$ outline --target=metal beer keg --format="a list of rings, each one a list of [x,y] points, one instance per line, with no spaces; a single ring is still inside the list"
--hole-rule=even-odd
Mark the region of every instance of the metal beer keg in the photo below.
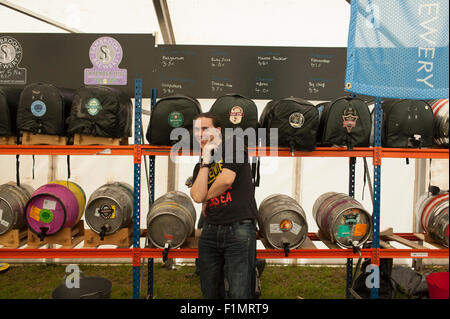
[[[435,195],[424,194],[419,200],[418,208],[416,211],[416,216],[421,223],[423,229],[433,240],[449,248],[449,192],[441,192]]]
[[[321,232],[327,239],[343,248],[351,248],[354,246],[361,246],[370,238],[372,231],[372,217],[358,201],[347,195],[342,193],[328,192],[320,196],[315,202],[313,208],[313,216]]]
[[[122,228],[128,227],[132,221],[133,211],[133,188],[128,184],[120,182],[115,182],[103,185],[94,191],[90,197],[87,206],[86,204],[85,220],[89,227],[103,238],[108,235],[114,234]]]
[[[15,183],[11,182],[6,184],[0,185],[0,235],[4,234],[13,229],[23,229],[26,227],[25,218],[25,207],[31,196],[34,191],[34,189],[28,185],[24,184],[17,186]]]
[[[177,248],[183,245],[186,240],[194,231],[196,216],[195,208],[189,196],[182,192],[178,191],[171,191],[155,200],[150,209],[147,216],[147,237],[152,244],[159,248],[168,248],[164,246],[167,244],[172,248]]]
[[[294,249],[300,246],[306,238],[308,232],[308,228],[305,213],[301,206],[292,198],[286,195],[280,194],[275,194],[269,196],[262,201],[259,208],[258,219],[258,223],[260,230],[260,234],[267,240],[268,244],[274,248],[283,249],[287,248]]]

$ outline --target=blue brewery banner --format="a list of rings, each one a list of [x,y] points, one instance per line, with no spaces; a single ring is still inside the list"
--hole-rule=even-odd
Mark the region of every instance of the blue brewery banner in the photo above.
[[[381,97],[416,99],[449,98],[449,0],[352,0],[348,43],[345,85],[347,91],[360,94]]]

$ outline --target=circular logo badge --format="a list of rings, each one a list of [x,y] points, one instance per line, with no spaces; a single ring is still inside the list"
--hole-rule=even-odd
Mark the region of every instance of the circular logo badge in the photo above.
[[[31,111],[34,116],[38,117],[42,117],[46,112],[46,107],[45,103],[40,100],[36,100],[32,102],[31,107]]]
[[[303,125],[305,120],[303,114],[299,112],[294,112],[296,113],[292,113],[289,118],[289,123],[291,127],[296,128],[301,128]]]
[[[52,222],[52,221],[54,217],[53,213],[50,210],[46,209],[42,209],[39,213],[39,220],[44,223],[48,223]]]
[[[113,38],[105,36],[107,37],[102,37],[94,41],[95,42],[91,45],[89,53],[90,59],[93,65],[102,69],[116,68],[120,63],[122,59],[123,55],[123,51],[121,46],[119,42]]]
[[[22,58],[22,48],[19,42],[13,38],[8,36],[0,37],[0,69],[5,69],[17,67],[20,62]]]
[[[279,226],[281,231],[286,232],[290,231],[292,229],[293,225],[292,221],[288,219],[283,219],[285,220],[282,220]]]
[[[93,116],[97,115],[102,108],[100,101],[96,98],[91,98],[85,105],[86,108],[88,113],[92,116]]]
[[[100,215],[104,218],[106,219],[110,219],[112,217],[114,210],[110,205],[104,204],[106,205],[102,205],[102,206],[99,210]]]
[[[234,106],[231,110],[229,114],[230,115],[229,119],[231,123],[236,124],[237,124],[241,123],[243,116],[244,118],[244,113],[242,107],[238,106]]]
[[[176,128],[182,126],[184,122],[184,118],[182,114],[179,112],[178,112],[175,111],[170,113],[168,118],[168,122],[171,127]]]

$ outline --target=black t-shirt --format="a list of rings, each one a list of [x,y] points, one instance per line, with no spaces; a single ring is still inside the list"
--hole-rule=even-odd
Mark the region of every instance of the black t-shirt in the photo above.
[[[252,179],[252,173],[247,152],[244,153],[244,163],[240,163],[235,156],[231,159],[223,156],[221,160],[213,162],[210,166],[208,176],[208,190],[220,174],[224,168],[229,169],[237,174],[233,183],[225,192],[218,196],[209,200],[207,204],[205,222],[211,224],[227,224],[246,219],[257,219],[257,207],[254,194],[254,189]],[[198,174],[200,167],[200,162],[194,168],[193,177],[194,183]]]

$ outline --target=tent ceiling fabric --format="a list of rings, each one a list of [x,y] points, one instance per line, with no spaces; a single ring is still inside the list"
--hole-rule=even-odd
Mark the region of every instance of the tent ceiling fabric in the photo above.
[[[88,33],[149,33],[160,32],[152,1],[148,0],[110,1],[112,0],[41,0],[37,1],[23,0],[12,0],[13,3],[24,8],[83,32]],[[0,6],[0,25],[2,32],[65,32],[61,30],[2,6]]]
[[[316,0],[312,1],[280,0],[167,0],[173,30],[177,44],[220,45],[297,46],[328,47],[346,47],[350,12],[349,4],[343,0]],[[69,0],[65,1],[55,0],[30,1],[26,0],[13,0],[14,4],[70,27],[88,33],[161,33],[153,4],[150,0],[112,1],[108,0]],[[64,31],[2,6],[0,6],[0,25],[3,32],[64,32]],[[163,44],[163,39],[159,35],[158,43]]]
[[[302,46],[325,47],[345,47],[347,43],[348,29],[350,14],[350,6],[343,0],[316,0],[312,1],[284,0],[248,0],[244,1],[238,0],[167,0],[177,44],[230,45]]]

